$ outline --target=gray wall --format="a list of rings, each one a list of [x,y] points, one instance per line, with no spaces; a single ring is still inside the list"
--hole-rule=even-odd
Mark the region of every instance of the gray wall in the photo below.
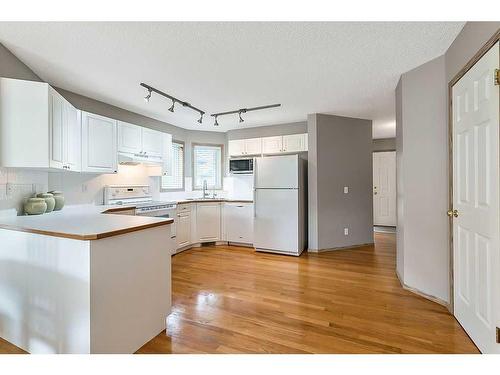
[[[254,138],[284,135],[294,134],[298,134],[307,133],[307,122],[296,122],[294,123],[290,123],[250,128],[229,130],[227,133],[227,139],[230,140]]]
[[[23,63],[13,54],[6,48],[0,43],[0,77],[28,80],[35,81],[42,81],[30,68]]]
[[[308,116],[309,150],[308,178],[309,204],[309,222],[312,227],[310,231],[309,245],[311,250],[320,250],[359,245],[373,242],[372,161],[372,121],[331,115],[316,114]],[[349,193],[345,195],[343,191],[344,186],[349,186]],[[344,236],[344,228],[349,228],[349,236]]]
[[[448,278],[449,257],[447,252],[448,234],[448,223],[446,214],[448,189],[447,164],[446,91],[445,68],[445,60],[442,56],[402,75],[400,83],[400,88],[397,92],[399,104],[397,132],[398,146],[402,144],[403,152],[397,153],[401,160],[398,164],[397,177],[399,184],[403,186],[403,191],[399,201],[400,205],[398,222],[404,221],[403,228],[397,228],[398,232],[403,229],[404,233],[397,236],[398,255],[404,250],[403,259],[398,259],[398,270],[405,284],[445,301],[449,301]],[[398,132],[403,127],[403,133]]]
[[[398,189],[397,269],[405,284],[449,303],[449,245],[448,220],[446,214],[448,207],[448,97],[447,86],[449,82],[500,27],[500,22],[468,22],[443,56],[438,58],[402,75],[400,82],[396,90],[396,100]]]
[[[374,152],[383,151],[395,151],[396,149],[396,138],[383,138],[379,139],[373,139],[373,150]]]

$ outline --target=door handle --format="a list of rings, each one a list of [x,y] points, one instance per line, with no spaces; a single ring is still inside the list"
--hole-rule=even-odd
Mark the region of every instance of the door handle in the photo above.
[[[449,210],[447,211],[447,215],[450,217],[455,217],[456,219],[459,215],[459,214],[458,210],[454,209],[455,210]]]
[[[375,191],[374,194],[375,195],[379,194]]]

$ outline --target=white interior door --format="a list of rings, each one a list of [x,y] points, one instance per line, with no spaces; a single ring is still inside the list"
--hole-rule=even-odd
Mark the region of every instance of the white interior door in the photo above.
[[[373,153],[373,201],[374,223],[376,225],[389,226],[396,226],[396,151],[390,151],[388,152],[377,152]]]
[[[456,211],[456,215],[453,219],[453,236],[454,314],[468,334],[483,353],[500,353],[500,344],[496,342],[496,327],[500,327],[499,320],[500,308],[499,205],[499,87],[494,84],[494,70],[499,67],[499,46],[497,42],[452,88],[453,124],[453,207]]]

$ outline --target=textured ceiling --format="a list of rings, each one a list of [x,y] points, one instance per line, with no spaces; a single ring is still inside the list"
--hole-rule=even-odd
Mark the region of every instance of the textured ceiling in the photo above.
[[[173,22],[145,23],[16,23],[0,22],[0,41],[44,80],[56,86],[182,127],[192,129],[223,131],[238,128],[291,122],[304,121],[309,113],[325,113],[365,118],[374,120],[374,139],[395,136],[394,89],[401,74],[444,53],[463,26],[461,22],[409,23],[326,22],[322,23],[177,23]],[[239,124],[236,115],[219,118],[220,127],[214,127],[212,118],[205,116],[202,126],[197,123],[197,113],[179,107],[173,114],[168,111],[169,101],[154,95],[149,104],[142,101],[146,91],[138,85],[144,82],[188,102],[209,113],[281,102],[281,108],[244,114],[245,123]]]

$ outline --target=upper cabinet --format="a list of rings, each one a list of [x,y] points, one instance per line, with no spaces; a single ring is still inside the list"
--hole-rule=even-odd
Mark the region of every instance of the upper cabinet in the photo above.
[[[46,83],[20,80],[5,78],[0,78],[0,166],[8,167],[56,169],[80,171],[81,161],[80,145],[81,123],[79,111]]]
[[[291,153],[307,151],[308,149],[308,137],[307,133],[305,134],[299,134],[287,135],[283,136],[282,148],[282,152]]]
[[[238,156],[245,156],[260,155],[262,152],[262,143],[261,138],[249,138],[251,139],[234,140],[228,141],[228,150],[229,156],[233,157]]]
[[[82,112],[82,171],[96,173],[117,173],[117,121],[113,119],[98,115],[86,112]]]
[[[230,157],[248,156],[269,155],[285,153],[294,153],[308,151],[308,143],[307,133],[302,134],[296,134],[280,136],[275,136],[260,138],[254,138],[228,141],[228,152]]]
[[[147,128],[119,121],[118,122],[118,152],[130,154],[146,158],[155,158],[160,159],[163,157],[164,147],[164,140],[163,135],[164,133]]]
[[[274,136],[272,137],[268,137],[262,138],[263,149],[263,153],[266,154],[272,154],[279,153],[283,151],[283,137],[281,136]]]
[[[50,159],[49,163],[51,168],[67,170],[79,172],[81,169],[81,116],[80,111],[75,108],[53,89],[49,87],[49,93],[50,109],[49,113],[50,133],[49,139],[50,145]]]

